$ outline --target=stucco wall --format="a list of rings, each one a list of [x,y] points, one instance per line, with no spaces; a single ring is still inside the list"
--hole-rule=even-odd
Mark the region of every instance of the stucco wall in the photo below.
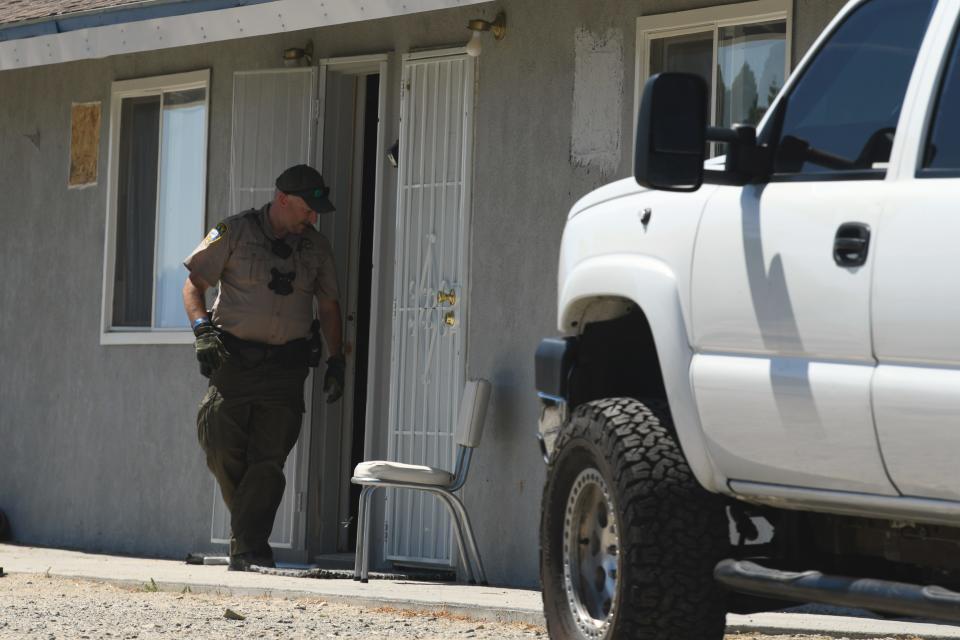
[[[208,485],[200,482],[202,465],[195,449],[183,446],[191,435],[189,398],[196,395],[197,373],[181,374],[186,349],[178,347],[99,347],[99,334],[104,216],[103,178],[99,187],[67,191],[70,102],[106,100],[112,73],[107,63],[79,63],[0,74],[0,169],[0,270],[4,275],[0,289],[0,506],[9,513],[16,535],[36,543],[176,555],[199,535],[180,524],[195,518],[202,503],[209,502]],[[101,144],[101,163],[105,162],[106,146]]]
[[[846,3],[846,0],[794,0],[793,59],[795,63],[799,61],[813,43],[822,30]]]
[[[474,201],[471,322],[468,375],[492,377],[494,393],[484,442],[464,494],[472,512],[497,515],[487,521],[478,535],[480,543],[496,541],[496,547],[485,547],[490,574],[499,580],[507,576],[526,583],[538,573],[539,499],[545,472],[534,443],[537,417],[532,357],[540,338],[556,334],[556,269],[560,239],[568,210],[579,197],[601,184],[631,175],[635,46],[637,7],[647,14],[698,8],[720,3],[688,0],[648,0],[644,2],[555,0],[547,13],[534,2],[504,2],[509,20],[508,38],[496,44],[487,43],[481,60],[477,115],[477,156]],[[579,81],[615,87],[622,83],[619,160],[611,172],[607,160],[585,164],[575,153],[580,124],[573,101]],[[818,0],[798,0],[799,10],[810,13],[794,20],[795,61],[843,3]],[[576,56],[595,52],[582,44],[585,40],[597,43],[601,55],[610,57],[611,43],[622,43],[622,80],[574,76],[585,65]],[[608,105],[617,103],[616,95],[606,96]]]
[[[136,55],[0,72],[0,265],[0,469],[0,508],[8,512],[17,540],[36,544],[174,557],[208,548],[213,485],[195,438],[195,408],[206,386],[196,367],[191,346],[99,346],[106,204],[110,87],[111,81],[211,68],[207,226],[233,212],[228,211],[232,77],[233,71],[281,67],[281,50],[313,40],[316,57],[344,56],[464,43],[469,32],[463,27],[474,12],[459,10],[388,20]],[[71,103],[102,101],[99,183],[95,187],[67,190]],[[390,221],[384,223],[384,264],[392,263]],[[391,78],[399,78],[399,56],[391,60]],[[392,140],[397,128],[388,126],[387,138]],[[380,323],[389,329],[389,315]]]
[[[99,346],[110,81],[210,67],[212,71],[208,203],[209,224],[228,214],[231,73],[279,66],[281,49],[313,39],[317,58],[465,43],[467,18],[494,16],[493,4],[466,9],[168,51],[0,73],[0,489],[0,507],[10,515],[17,539],[28,543],[173,557],[208,548],[212,482],[195,439],[194,410],[204,388],[189,346]],[[546,12],[540,2],[505,0],[497,5],[508,13],[508,36],[501,43],[485,37],[477,95],[467,375],[491,379],[495,387],[485,435],[464,493],[491,581],[519,585],[537,585],[539,500],[544,471],[534,436],[537,416],[531,358],[540,338],[556,333],[556,268],[559,243],[567,210],[577,198],[601,184],[630,174],[636,16],[718,4],[700,0],[555,0]],[[98,186],[80,190],[66,190],[70,103],[100,100],[104,106]],[[794,60],[842,3],[831,0],[796,0]],[[589,128],[589,110],[575,109],[574,96],[608,89],[610,98],[595,105],[599,119],[621,129],[619,139]],[[390,272],[382,273],[381,332],[374,344],[388,363]],[[381,265],[393,264],[391,220],[384,220]],[[397,114],[399,57],[391,57],[391,113]],[[597,76],[598,61],[620,58],[623,68]],[[383,365],[374,386],[386,391],[388,367]],[[372,418],[385,425],[385,402]],[[395,138],[395,123],[390,122],[386,139]]]

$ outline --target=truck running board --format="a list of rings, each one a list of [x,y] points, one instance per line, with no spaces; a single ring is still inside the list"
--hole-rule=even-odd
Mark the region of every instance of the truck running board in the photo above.
[[[937,586],[927,586],[872,579],[826,575],[816,571],[790,572],[767,568],[753,562],[727,559],[718,563],[714,570],[715,580],[733,590],[754,595],[801,602],[812,602],[960,622],[960,594]]]

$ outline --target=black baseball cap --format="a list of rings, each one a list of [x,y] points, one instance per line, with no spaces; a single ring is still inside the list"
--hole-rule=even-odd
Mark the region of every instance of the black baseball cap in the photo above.
[[[322,175],[313,168],[303,163],[286,169],[276,180],[276,188],[286,194],[301,197],[314,212],[321,213],[332,212],[336,210],[328,197],[329,189],[325,184]]]

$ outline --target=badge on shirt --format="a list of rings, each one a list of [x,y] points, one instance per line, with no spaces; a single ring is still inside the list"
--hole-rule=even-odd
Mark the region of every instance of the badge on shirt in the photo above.
[[[227,226],[222,222],[218,224],[208,233],[203,242],[204,248],[208,247],[222,238],[226,234]]]

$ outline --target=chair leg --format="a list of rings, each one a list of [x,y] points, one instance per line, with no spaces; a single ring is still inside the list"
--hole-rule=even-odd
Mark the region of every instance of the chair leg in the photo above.
[[[353,579],[357,581],[361,580],[361,576],[363,564],[364,548],[364,544],[367,534],[366,535],[367,520],[365,517],[365,507],[368,495],[366,490],[367,486],[362,486],[359,500],[358,511],[357,532],[354,573]]]
[[[370,527],[370,517],[372,500],[372,496],[376,489],[376,486],[367,486],[364,490],[368,493],[365,500],[364,509],[365,531],[364,540],[362,562],[361,583],[368,583],[369,569],[370,541],[369,529]]]
[[[476,567],[477,580],[480,585],[488,585],[479,552],[473,532],[469,516],[462,502],[456,495],[450,494],[453,503],[463,524],[463,528],[466,534],[466,542]]]
[[[435,494],[442,498],[447,507],[453,521],[456,540],[462,564],[466,573],[468,583],[472,584],[476,583],[475,573],[469,557],[467,551],[462,523],[455,505],[451,499],[456,500],[455,496],[444,491]]]

